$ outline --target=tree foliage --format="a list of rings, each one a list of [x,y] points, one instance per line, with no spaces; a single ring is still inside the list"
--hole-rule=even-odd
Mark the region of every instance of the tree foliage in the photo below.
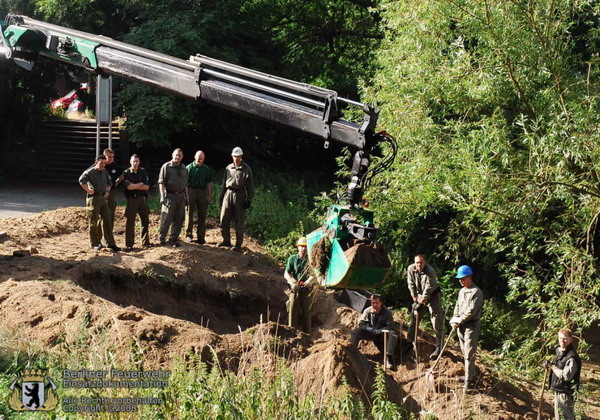
[[[442,271],[448,273],[459,264],[472,264],[476,269],[476,281],[489,295],[508,290],[507,301],[520,304],[527,317],[536,320],[539,326],[532,337],[522,337],[521,348],[525,353],[540,349],[540,343],[553,342],[557,327],[568,326],[580,331],[600,318],[598,303],[598,219],[600,215],[600,191],[598,185],[600,134],[597,128],[600,95],[597,22],[599,7],[596,1],[510,1],[434,0],[428,1],[385,2],[383,10],[387,36],[378,55],[381,70],[365,89],[366,96],[382,104],[381,125],[398,136],[401,147],[394,167],[371,192],[387,243],[396,249],[398,265],[407,264],[412,253],[425,252]]]
[[[356,96],[358,80],[373,72],[373,61],[368,59],[381,37],[377,16],[370,2],[362,0],[337,0],[300,2],[285,0],[272,1],[260,0],[247,1],[233,0],[200,2],[183,0],[135,2],[122,1],[124,13],[135,17],[124,41],[185,59],[197,53],[280,76],[328,87],[335,87],[342,95]],[[132,123],[130,127],[132,138],[141,143],[164,143],[170,141],[169,134],[181,133],[184,128],[192,126],[211,140],[215,137],[208,126],[217,123],[225,134],[231,124],[226,114],[208,112],[205,108],[197,109],[190,104],[139,86],[127,85],[119,96],[119,101]],[[236,126],[247,133],[246,141],[261,138],[263,148],[280,154],[282,145],[293,149],[293,144],[282,143],[279,138],[287,135],[287,131],[263,125],[256,120],[242,120]],[[302,137],[297,134],[294,141],[303,142]]]

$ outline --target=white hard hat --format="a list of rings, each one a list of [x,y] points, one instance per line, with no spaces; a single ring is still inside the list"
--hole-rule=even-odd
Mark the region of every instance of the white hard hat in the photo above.
[[[243,156],[243,152],[241,148],[239,147],[235,147],[232,151],[231,155],[234,156]]]

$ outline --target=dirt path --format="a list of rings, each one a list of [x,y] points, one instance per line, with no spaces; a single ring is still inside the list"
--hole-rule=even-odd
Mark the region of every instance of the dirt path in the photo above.
[[[47,184],[20,184],[4,185],[0,186],[0,219],[30,216],[45,211],[71,206],[80,206],[85,204],[85,194],[75,180],[72,184],[57,183]]]

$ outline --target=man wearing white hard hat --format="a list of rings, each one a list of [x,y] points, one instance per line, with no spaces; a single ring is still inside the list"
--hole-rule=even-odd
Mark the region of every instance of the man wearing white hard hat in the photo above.
[[[234,249],[236,251],[241,251],[242,247],[244,230],[244,215],[246,209],[250,207],[255,188],[251,169],[246,163],[242,162],[243,158],[243,150],[239,147],[235,147],[232,151],[232,157],[233,163],[226,167],[223,179],[221,194],[221,205],[220,222],[223,241],[218,246],[231,247],[230,226],[232,218],[234,219],[236,234],[236,243]]]
[[[482,292],[474,283],[472,278],[473,272],[469,266],[463,265],[458,268],[456,276],[462,287],[459,293],[453,316],[450,322],[453,328],[457,329],[460,345],[464,358],[465,369],[464,388],[465,392],[475,389],[475,369],[476,351],[481,329],[481,317],[484,298]]]

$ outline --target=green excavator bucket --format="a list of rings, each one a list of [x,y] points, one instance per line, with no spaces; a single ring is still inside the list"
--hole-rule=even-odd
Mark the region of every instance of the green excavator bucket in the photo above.
[[[330,288],[374,289],[385,280],[391,269],[391,264],[385,252],[375,241],[376,230],[373,221],[373,212],[366,209],[335,205],[330,207],[325,225],[307,235],[308,254],[310,264],[323,286]]]

